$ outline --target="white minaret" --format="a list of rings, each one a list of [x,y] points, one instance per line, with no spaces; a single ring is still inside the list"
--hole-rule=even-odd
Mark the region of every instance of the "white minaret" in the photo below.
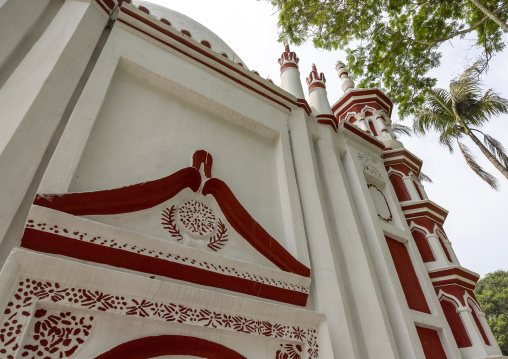
[[[343,90],[345,94],[349,89],[353,89],[354,88],[354,84],[353,80],[349,79],[347,69],[346,71],[345,64],[339,60],[336,64],[336,70],[338,73],[338,75],[342,82],[341,85],[342,90]]]
[[[336,130],[337,128],[337,121],[334,115],[328,100],[326,88],[325,84],[326,80],[324,74],[318,72],[315,64],[312,64],[312,70],[306,80],[309,92],[309,104],[318,122],[318,123],[327,124]]]
[[[289,45],[285,45],[285,50],[278,61],[280,66],[281,74],[281,88],[287,91],[299,99],[304,99],[304,94],[300,78],[300,74],[298,65],[299,59],[295,52],[290,52]]]
[[[325,85],[326,81],[325,77],[323,73],[318,73],[317,69],[315,64],[312,64],[312,70],[306,80],[308,86],[309,94],[309,104],[312,110],[318,114],[328,114],[333,115],[327,96],[326,86]]]

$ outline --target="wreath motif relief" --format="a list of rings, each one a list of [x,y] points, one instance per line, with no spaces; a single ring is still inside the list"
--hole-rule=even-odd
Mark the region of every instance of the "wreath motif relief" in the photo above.
[[[164,229],[168,231],[172,237],[179,241],[184,238],[180,229],[181,228],[195,239],[208,239],[207,247],[214,251],[218,251],[225,245],[228,240],[228,235],[227,228],[223,222],[215,216],[211,208],[201,202],[194,200],[188,200],[181,204],[178,208],[174,205],[169,208],[164,209],[161,219],[161,223]]]

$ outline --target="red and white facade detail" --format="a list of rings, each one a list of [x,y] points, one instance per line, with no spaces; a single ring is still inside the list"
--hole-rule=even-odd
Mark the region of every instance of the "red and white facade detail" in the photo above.
[[[195,21],[177,12],[143,1],[92,0],[42,1],[8,0],[0,5],[0,24],[16,24],[15,31],[6,31],[0,42],[0,110],[3,126],[0,135],[0,195],[3,205],[0,216],[0,358],[123,358],[190,357],[275,359],[342,358],[466,359],[503,358],[473,292],[478,275],[461,267],[443,227],[448,212],[428,198],[419,177],[422,162],[393,137],[390,126],[393,103],[380,89],[357,89],[340,60],[335,67],[344,93],[333,106],[328,99],[325,76],[314,63],[306,80],[308,95],[303,90],[297,54],[286,46],[278,60],[281,72],[280,87],[251,70],[219,37]]]

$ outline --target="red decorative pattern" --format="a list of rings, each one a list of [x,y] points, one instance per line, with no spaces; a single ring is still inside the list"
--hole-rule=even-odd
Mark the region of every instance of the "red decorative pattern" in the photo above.
[[[309,292],[306,287],[261,276],[251,273],[240,271],[233,267],[224,266],[183,256],[178,254],[153,250],[144,247],[128,244],[116,239],[104,238],[100,236],[89,233],[67,229],[60,226],[30,219],[26,222],[25,233],[22,242],[22,246],[26,248],[32,248],[35,246],[31,243],[32,232],[34,237],[34,241],[40,242],[41,233],[55,234],[64,238],[71,238],[81,242],[85,242],[103,247],[120,250],[180,264],[230,276],[244,279],[268,285],[308,294]],[[42,250],[38,246],[35,250]],[[136,270],[141,270],[138,268],[130,268]]]
[[[276,353],[276,359],[301,359],[303,354],[303,350],[301,345],[297,344],[280,344],[280,345],[282,349],[278,350]],[[313,357],[314,356],[310,356],[310,349],[309,351],[309,357]]]
[[[217,251],[223,247],[226,243],[228,241],[228,237],[227,230],[226,226],[219,220],[217,232],[215,236],[211,237],[207,246],[214,251]]]
[[[34,313],[34,317],[38,319],[33,328],[30,339],[27,344],[23,346],[22,357],[39,358],[49,359],[54,358],[66,358],[71,357],[81,344],[83,344],[89,335],[92,327],[93,316],[80,316],[74,315],[70,312],[62,312],[58,314],[50,314],[46,309],[39,309]]]
[[[19,348],[20,334],[29,321],[31,311],[34,305],[39,302],[68,303],[93,310],[160,320],[204,327],[218,328],[235,332],[286,340],[296,340],[309,346],[309,358],[319,358],[316,329],[269,322],[243,316],[217,312],[216,311],[168,302],[155,302],[140,298],[128,298],[88,288],[63,287],[59,283],[39,281],[27,278],[19,282],[14,295],[8,304],[0,323],[0,354],[6,359],[14,359]],[[41,324],[38,325],[39,345],[47,345],[42,338],[57,344],[52,347],[66,347],[65,343],[79,343],[78,338],[89,336],[91,317],[74,317],[68,313],[58,319],[53,316],[46,317],[46,313],[39,312]],[[76,335],[75,331],[67,333],[70,326],[80,326],[80,331]],[[24,348],[28,353],[32,347]],[[51,329],[50,324],[52,328],[56,326],[61,330]],[[86,330],[88,334],[82,333],[81,330]],[[58,338],[64,338],[60,342]],[[49,358],[58,357],[54,355]],[[49,320],[49,324],[45,320]]]
[[[183,239],[183,237],[181,233],[177,227],[174,220],[176,210],[174,205],[170,208],[172,209],[167,208],[163,211],[161,220],[162,222],[161,223],[164,229],[168,230],[172,237],[179,241]]]
[[[210,208],[201,202],[193,200],[188,200],[179,206],[178,215],[180,222],[186,230],[187,229],[194,237],[201,237],[209,235],[215,230],[216,217],[215,216]]]

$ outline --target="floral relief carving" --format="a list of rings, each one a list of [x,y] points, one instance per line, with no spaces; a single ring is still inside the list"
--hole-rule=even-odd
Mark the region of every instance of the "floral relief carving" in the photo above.
[[[165,209],[162,214],[161,223],[164,229],[168,230],[168,231],[172,237],[179,241],[183,239],[183,237],[181,233],[177,227],[175,221],[175,214],[176,210],[174,204],[170,209],[168,208]]]
[[[235,269],[237,268],[210,263],[183,256],[177,254],[158,251],[134,245],[123,243],[116,239],[106,239],[99,236],[84,232],[67,229],[57,225],[51,224],[41,221],[36,221],[33,219],[29,219],[25,227],[42,231],[66,236],[66,237],[117,249],[144,255],[155,258],[160,258],[169,261],[183,264],[218,273],[220,273],[265,284],[308,294],[309,291],[307,287],[245,272]],[[220,219],[219,221],[216,235],[212,237],[207,245],[211,250],[217,250],[211,247],[221,248],[227,240],[227,227],[222,228]]]
[[[377,169],[377,165],[379,161],[373,157],[362,153],[358,153],[357,157],[362,165],[363,169],[363,171],[367,172],[374,176],[378,178],[382,178],[382,176],[381,172]]]
[[[212,234],[215,229],[216,218],[211,209],[200,201],[190,200],[183,203],[179,206],[178,213],[179,221],[187,231],[191,233],[191,236],[199,238]]]
[[[33,328],[33,332],[30,339],[27,344],[23,346],[22,357],[51,359],[52,358],[67,358],[72,356],[81,344],[83,344],[89,335],[92,327],[93,316],[82,316],[74,315],[70,312],[63,312],[56,314],[50,314],[46,309],[38,309],[34,314],[34,318],[38,319]]]
[[[297,344],[280,344],[281,348],[281,349],[276,352],[276,359],[301,359],[303,354],[303,350],[301,345]]]
[[[193,200],[188,200],[181,204],[176,211],[175,204],[170,208],[166,208],[162,214],[161,223],[164,229],[168,230],[172,237],[179,241],[184,238],[178,227],[179,224],[190,236],[196,239],[204,239],[208,238],[208,242],[207,247],[215,252],[221,249],[229,240],[226,226],[219,218],[218,221],[211,208],[201,202]],[[178,223],[175,217],[178,217]]]
[[[302,345],[283,344],[277,354],[277,358],[301,359],[302,349],[307,344],[309,358],[319,358],[317,339],[317,333],[315,329],[262,321],[240,315],[235,315],[173,303],[149,301],[145,299],[124,297],[96,290],[84,288],[64,287],[57,283],[40,281],[32,279],[25,279],[19,282],[14,295],[8,304],[0,323],[0,353],[2,358],[14,359],[20,347],[21,333],[30,320],[32,307],[37,303],[51,302],[64,304],[68,303],[92,310],[115,313],[119,314],[213,328],[219,328],[249,335],[257,335],[285,340],[298,340]],[[37,321],[31,341],[22,349],[24,354],[42,357],[39,353],[49,352],[47,358],[65,358],[71,355],[88,336],[92,328],[93,316],[78,316],[66,311],[57,315],[50,315],[44,310],[39,310],[35,312]]]

